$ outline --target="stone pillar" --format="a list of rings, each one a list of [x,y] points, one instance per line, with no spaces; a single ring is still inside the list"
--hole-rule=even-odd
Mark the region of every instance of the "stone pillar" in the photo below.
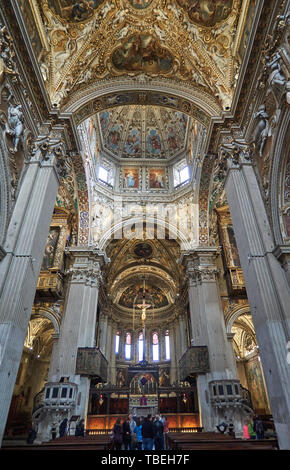
[[[173,384],[177,379],[177,363],[176,354],[175,339],[174,324],[172,323],[169,329],[170,345],[170,358],[171,362],[170,375],[170,383]]]
[[[111,318],[108,318],[107,327],[107,332],[105,344],[106,344],[105,350],[106,350],[105,356],[108,361],[109,364],[111,364],[112,346],[112,322]],[[108,376],[108,377],[110,381],[110,372]]]
[[[234,413],[233,410],[218,409],[211,404],[210,397],[209,382],[217,380],[234,380],[238,379],[236,368],[233,365],[232,356],[229,349],[223,311],[222,309],[217,278],[218,271],[216,265],[217,250],[214,248],[201,248],[184,256],[183,261],[186,267],[186,273],[189,280],[188,290],[193,340],[195,346],[208,346],[210,372],[198,376],[197,381],[197,386],[199,397],[199,402],[202,425],[205,431],[216,431],[216,426],[223,420],[230,420],[234,423],[236,434],[241,435],[242,426],[240,413]]]
[[[187,349],[187,343],[186,332],[185,328],[186,328],[183,314],[180,314],[179,318],[179,322],[180,340],[180,355],[182,356]]]
[[[229,359],[231,362],[231,369],[236,371],[236,375],[238,378],[238,374],[236,362],[236,358],[234,350],[233,341],[235,334],[236,333],[231,333],[227,332],[228,345],[229,351]]]
[[[77,396],[73,407],[68,410],[64,410],[62,418],[66,417],[69,419],[71,415],[77,415],[85,419],[87,412],[89,398],[90,380],[89,376],[81,376],[76,374],[76,365],[78,348],[93,348],[95,344],[95,334],[99,287],[101,280],[101,269],[104,262],[104,256],[88,247],[72,247],[66,250],[69,266],[67,270],[68,281],[64,309],[58,342],[53,352],[48,377],[48,383],[59,383],[60,377],[68,377],[68,381],[77,385]],[[38,430],[37,443],[48,439],[47,430],[50,426],[54,410],[50,409],[44,413],[38,424]]]
[[[108,317],[106,313],[105,312],[101,312],[100,315],[100,333],[99,342],[100,346],[99,347],[102,353],[106,356],[106,341],[107,335],[108,321]]]
[[[116,362],[115,343],[115,339],[117,330],[117,326],[115,322],[112,322],[112,334],[111,353],[111,360],[109,364],[110,370],[111,383],[114,385],[116,384]]]
[[[225,184],[226,192],[235,234],[249,302],[258,343],[273,416],[280,446],[281,449],[290,449],[290,366],[287,362],[287,344],[290,340],[290,293],[284,270],[273,253],[275,246],[270,226],[257,180],[251,161],[251,154],[247,145],[236,144],[225,148],[221,154],[221,163],[226,164],[228,168]]]
[[[50,139],[46,136],[36,142],[29,162],[21,184],[20,190],[9,226],[4,247],[6,255],[1,261],[0,270],[0,287],[1,291],[0,316],[0,342],[1,346],[0,359],[0,444],[2,440],[14,386],[26,336],[47,237],[58,190],[59,182],[59,174],[63,168],[65,159],[63,143],[59,140]]]

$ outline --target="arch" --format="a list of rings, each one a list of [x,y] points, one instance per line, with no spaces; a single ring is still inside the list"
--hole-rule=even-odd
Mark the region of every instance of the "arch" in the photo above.
[[[231,333],[232,332],[232,328],[234,323],[238,318],[240,316],[247,313],[251,314],[250,308],[249,304],[241,306],[239,305],[232,307],[234,308],[229,308],[225,316],[226,331],[227,333]]]
[[[60,331],[60,327],[61,319],[60,315],[57,309],[55,309],[47,307],[42,307],[38,308],[34,306],[32,310],[32,314],[31,318],[39,318],[43,317],[49,320],[52,324],[56,335],[59,335]]]
[[[78,91],[69,99],[64,103],[61,109],[61,113],[72,114],[77,125],[93,114],[112,107],[132,104],[151,105],[169,107],[177,110],[196,118],[203,124],[209,126],[211,117],[219,117],[222,112],[222,109],[215,99],[210,94],[196,88],[189,91],[188,87],[172,80],[149,79],[135,79],[122,77],[122,79],[117,79],[105,80],[99,83],[92,84]]]
[[[276,138],[271,153],[273,157],[271,181],[271,209],[272,223],[275,241],[279,245],[284,243],[284,239],[281,227],[283,223],[282,216],[282,211],[283,199],[282,190],[283,180],[285,176],[285,168],[289,155],[289,124],[290,110],[286,109],[279,129],[279,133]]]
[[[108,245],[112,239],[115,234],[122,233],[124,229],[134,225],[139,226],[144,222],[148,223],[152,226],[160,224],[160,228],[161,227],[168,230],[180,244],[183,250],[189,250],[193,248],[192,243],[188,240],[186,236],[179,228],[163,219],[156,217],[146,217],[146,219],[140,216],[134,216],[125,219],[111,226],[111,227],[102,237],[99,243],[98,247],[101,252],[105,252]]]
[[[3,246],[6,236],[9,220],[9,211],[11,203],[11,198],[9,178],[9,171],[7,161],[5,157],[8,153],[4,151],[5,147],[3,140],[3,134],[1,131],[0,146],[0,261],[4,255],[4,251],[2,252],[1,246]]]
[[[112,107],[134,104],[169,107],[188,115],[202,123],[208,130],[204,148],[206,153],[209,145],[212,127],[215,120],[221,117],[223,110],[212,96],[205,92],[198,89],[190,90],[185,86],[172,80],[149,79],[145,78],[127,79],[106,80],[91,85],[77,92],[65,102],[61,109],[60,116],[69,114],[73,115],[73,121],[76,127],[91,115]],[[208,205],[209,195],[209,183],[214,161],[210,158],[205,158],[202,165],[199,195],[199,245],[207,245],[209,241]],[[78,238],[83,245],[88,237],[88,208],[83,211],[80,210],[80,217],[79,228],[82,232]]]

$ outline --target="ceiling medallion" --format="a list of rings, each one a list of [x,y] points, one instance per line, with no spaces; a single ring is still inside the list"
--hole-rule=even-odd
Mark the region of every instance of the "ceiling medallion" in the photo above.
[[[134,251],[135,255],[139,258],[148,258],[152,255],[153,251],[152,246],[147,243],[139,243],[134,247]]]

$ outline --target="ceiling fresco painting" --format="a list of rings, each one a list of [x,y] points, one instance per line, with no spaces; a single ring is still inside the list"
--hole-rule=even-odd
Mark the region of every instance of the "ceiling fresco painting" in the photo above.
[[[112,54],[112,63],[115,68],[121,71],[128,72],[136,71],[148,73],[160,73],[158,72],[167,73],[172,69],[173,61],[173,57],[169,51],[162,47],[157,39],[148,34],[136,34],[128,39],[125,43]]]
[[[104,3],[104,0],[91,0],[87,1],[85,0],[76,2],[75,0],[49,0],[45,3],[47,3],[52,12],[59,16],[63,19],[70,22],[78,22],[85,21],[92,17],[95,11],[100,5]]]
[[[146,282],[145,291],[144,295],[144,288],[143,283],[128,287],[121,296],[119,300],[119,305],[131,309],[138,304],[142,304],[143,299],[155,309],[161,308],[167,306],[169,302],[166,296],[161,289],[155,286],[151,285]]]
[[[153,0],[129,0],[129,2],[133,8],[140,10],[146,9],[147,7],[151,5],[152,1]]]
[[[36,29],[46,41],[42,51],[38,50],[41,71],[52,103],[58,107],[62,107],[80,91],[104,79],[127,77],[161,77],[179,83],[186,83],[190,91],[200,93],[204,100],[210,101],[211,105],[225,109],[230,108],[241,62],[238,49],[245,26],[249,7],[241,8],[244,0],[195,0],[191,1],[181,0],[170,1],[164,0],[117,0],[113,1],[97,0],[86,1],[54,0],[31,0],[35,6],[34,16],[37,20]]]
[[[181,152],[186,149],[186,130],[190,119],[185,114],[168,109],[155,106],[125,106],[107,110],[98,114],[99,130],[101,137],[101,142],[103,150],[114,154],[116,157],[124,159],[136,158],[149,159],[165,159],[172,158]]]
[[[232,10],[233,0],[177,0],[177,2],[187,13],[190,20],[202,26],[212,27],[221,22],[227,19],[230,14]]]

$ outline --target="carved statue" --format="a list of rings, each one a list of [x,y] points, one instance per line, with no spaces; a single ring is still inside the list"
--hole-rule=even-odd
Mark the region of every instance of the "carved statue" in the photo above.
[[[276,52],[273,56],[271,61],[267,63],[266,67],[269,69],[269,73],[268,82],[272,89],[275,95],[280,94],[285,85],[286,81],[286,78],[282,70],[281,64],[280,62],[281,56],[279,52]]]
[[[23,123],[24,121],[23,116],[22,107],[20,104],[15,106],[12,104],[10,104],[8,110],[8,123],[6,123],[6,132],[10,135],[12,136],[14,146],[13,151],[16,152],[18,151],[18,147],[19,141],[23,133],[24,128]]]
[[[253,138],[256,146],[259,151],[259,156],[262,157],[265,146],[269,133],[269,116],[266,110],[266,109],[265,105],[261,105],[256,113],[254,113],[253,118],[258,121],[258,122],[255,129]]]

